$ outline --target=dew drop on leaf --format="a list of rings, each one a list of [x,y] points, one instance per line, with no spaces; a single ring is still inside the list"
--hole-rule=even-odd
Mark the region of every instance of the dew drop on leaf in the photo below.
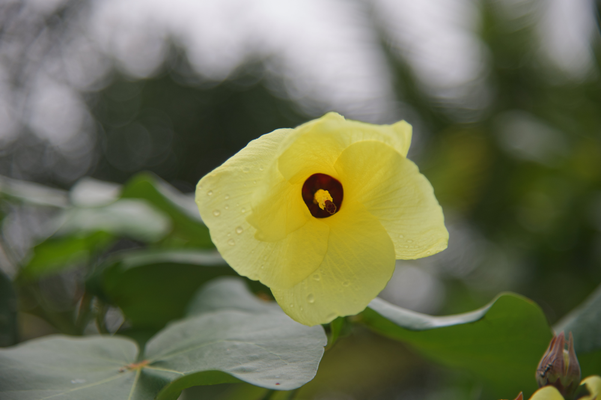
[[[213,213],[213,215],[217,217],[221,214],[220,210],[214,210]]]
[[[233,239],[229,239],[227,243],[231,246],[234,246],[235,245],[235,241]]]
[[[314,295],[313,294],[309,294],[307,297],[307,299],[308,303],[313,304],[315,301]]]
[[[243,232],[243,228],[240,226],[238,226],[235,230],[238,235],[239,235]]]
[[[213,191],[211,190],[210,189],[207,193],[208,196],[212,196],[213,195]]]

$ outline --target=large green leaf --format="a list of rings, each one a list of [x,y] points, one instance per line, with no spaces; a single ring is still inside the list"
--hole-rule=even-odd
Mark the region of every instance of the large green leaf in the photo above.
[[[187,241],[190,245],[203,248],[213,248],[208,229],[204,224],[201,219],[197,208],[192,197],[184,195],[168,184],[152,174],[146,173],[142,173],[137,175],[124,185],[121,195],[122,198],[130,198],[143,199],[147,201],[157,208],[169,215],[172,220],[175,233]]]
[[[17,304],[16,295],[10,279],[0,270],[0,347],[9,346],[17,342]]]
[[[119,306],[128,319],[138,328],[160,328],[173,319],[181,318],[189,301],[201,285],[213,278],[223,275],[235,275],[234,271],[226,264],[218,253],[214,251],[184,250],[138,250],[118,253],[102,264],[88,280],[88,286],[91,291],[106,301]]]
[[[502,294],[485,307],[469,313],[440,317],[429,316],[400,308],[376,298],[361,315],[361,321],[375,331],[387,336],[407,343],[431,359],[451,367],[458,367],[469,371],[489,384],[499,398],[512,398],[521,391],[532,393],[536,388],[534,376],[538,364],[550,341],[552,334],[542,310],[532,301],[514,294]]]
[[[554,326],[555,332],[572,332],[574,339],[574,346],[581,365],[583,376],[601,373],[601,286],[599,286],[583,303],[567,315]]]
[[[107,205],[96,207],[74,207],[64,210],[53,222],[55,232],[51,236],[34,247],[31,256],[20,272],[21,278],[30,279],[62,271],[79,264],[88,262],[92,255],[107,248],[116,238],[123,237],[144,242],[153,242],[165,236],[170,228],[170,223],[167,218],[143,201],[137,200],[120,200]]]
[[[211,290],[211,295],[200,293],[198,297],[206,299],[214,295],[220,299],[227,299],[230,293],[241,302],[231,301],[223,307],[216,306],[215,301],[209,306],[194,306],[195,314],[183,320],[172,324],[148,341],[144,354],[138,354],[137,345],[129,339],[114,337],[71,338],[56,336],[32,341],[10,349],[0,350],[0,398],[8,400],[37,400],[51,397],[58,400],[92,399],[116,399],[145,400],[155,398],[162,400],[175,400],[183,389],[191,386],[242,381],[267,388],[287,390],[300,387],[314,377],[326,342],[325,334],[320,326],[309,327],[296,323],[271,303],[265,303],[253,297],[239,281],[216,281],[205,290]]]

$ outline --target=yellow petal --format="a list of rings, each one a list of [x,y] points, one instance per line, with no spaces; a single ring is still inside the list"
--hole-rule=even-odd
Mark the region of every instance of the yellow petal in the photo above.
[[[551,386],[545,386],[534,393],[530,400],[564,400],[563,396],[560,393],[555,387]]]
[[[271,179],[270,182],[277,182],[274,186],[262,187],[256,191],[253,197],[252,208],[252,213],[248,216],[248,221],[257,231],[257,239],[265,241],[276,241],[284,239],[287,235],[300,228],[309,221],[312,217],[301,196],[302,184],[300,183],[294,185],[283,179]],[[276,168],[275,172],[279,174]]]
[[[210,229],[211,239],[228,264],[240,274],[255,280],[259,280],[268,286],[285,288],[295,285],[318,268],[322,261],[326,250],[329,231],[329,227],[317,219],[304,220],[303,225],[286,235],[286,239],[270,242],[255,239],[260,234],[246,219],[252,215],[252,200],[257,191],[257,182],[272,182],[265,177],[274,171],[268,165],[273,164],[281,141],[291,130],[281,129],[258,138],[200,181],[197,187],[196,200],[201,216]],[[274,204],[277,216],[282,218],[284,229],[286,220],[279,212],[286,213],[287,207],[283,204]],[[296,196],[302,204],[301,216],[308,211],[302,200],[299,187]]]
[[[343,177],[344,200],[341,208],[344,209],[346,199],[353,199],[363,204],[370,213],[377,217],[394,242],[396,257],[400,259],[414,259],[428,256],[444,250],[448,243],[448,232],[445,227],[442,210],[435,197],[431,185],[414,164],[385,143],[374,141],[362,141],[350,145],[342,152],[335,165],[338,175]]]
[[[367,140],[375,140],[387,144],[396,150],[401,156],[406,156],[410,145],[411,137],[411,126],[404,121],[399,122],[392,125],[376,125],[355,121],[348,120],[336,113],[329,113],[322,117],[300,126],[283,141],[281,148],[282,153],[278,159],[278,168],[285,179],[292,183],[304,182],[308,177],[316,173],[326,174],[338,179],[336,172],[333,167],[336,160],[345,148],[355,142]]]
[[[272,288],[272,293],[284,311],[294,319],[306,325],[313,325],[327,323],[340,316],[357,314],[363,310],[367,305],[385,286],[394,271],[395,259],[393,243],[380,222],[362,207],[360,203],[349,201],[338,213],[323,220],[330,228],[327,251],[319,268],[304,280],[289,290]]]
[[[580,383],[585,384],[588,391],[589,391],[590,395],[582,398],[582,400],[593,400],[598,399],[601,392],[601,377],[597,376],[590,376],[586,378]]]

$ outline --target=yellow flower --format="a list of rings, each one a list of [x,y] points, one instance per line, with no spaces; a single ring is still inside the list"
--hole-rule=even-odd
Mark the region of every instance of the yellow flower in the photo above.
[[[240,274],[267,285],[284,311],[295,320],[307,325],[327,323],[338,316],[353,315],[361,311],[385,286],[394,271],[395,259],[414,259],[428,256],[446,249],[449,235],[444,225],[442,211],[427,180],[406,157],[411,138],[411,126],[403,121],[390,125],[380,126],[348,120],[333,112],[293,129],[280,129],[256,139],[222,165],[201,179],[196,189],[196,200],[202,217],[210,230],[212,240],[226,261]]]
[[[598,397],[601,393],[601,377],[597,376],[590,376],[580,383],[586,385],[586,389],[588,390],[589,394],[585,396],[580,398],[579,400],[593,400],[598,399]],[[552,386],[545,386],[536,391],[530,399],[531,400],[564,400],[564,398],[556,388]]]

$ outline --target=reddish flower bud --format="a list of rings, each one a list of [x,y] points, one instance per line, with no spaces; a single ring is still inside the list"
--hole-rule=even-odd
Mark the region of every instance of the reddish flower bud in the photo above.
[[[565,399],[572,400],[580,383],[581,375],[580,367],[574,349],[572,333],[569,334],[569,339],[567,343],[563,332],[553,338],[547,350],[543,356],[537,368],[536,377],[539,387],[549,386],[553,386],[562,394]]]

